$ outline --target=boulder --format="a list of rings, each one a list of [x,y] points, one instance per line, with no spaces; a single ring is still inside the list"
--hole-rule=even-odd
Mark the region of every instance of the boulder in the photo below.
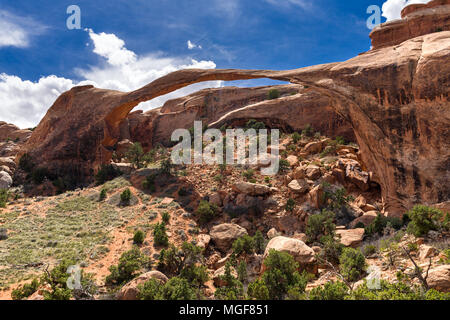
[[[217,191],[209,196],[209,201],[210,203],[215,205],[219,207],[223,206],[222,205],[222,199],[219,193]]]
[[[292,167],[296,166],[299,162],[298,157],[294,155],[291,155],[286,158],[286,159],[289,163],[291,167]]]
[[[358,229],[341,230],[337,230],[336,233],[340,237],[340,241],[344,246],[356,248],[360,245],[364,237],[364,228],[356,228]]]
[[[12,170],[14,171],[16,169],[16,165],[12,157],[0,157],[0,166],[6,166]]]
[[[428,286],[433,289],[443,292],[450,292],[450,265],[446,264],[448,265],[443,265],[435,268],[429,271],[429,274],[427,280]]]
[[[361,222],[364,226],[368,226],[369,225],[374,221],[378,214],[381,214],[377,211],[369,211],[371,212],[366,212],[361,216],[357,218],[350,223],[350,227],[353,228],[359,223]]]
[[[319,185],[310,190],[310,191],[308,195],[309,200],[314,208],[319,209],[323,206],[324,202],[324,193],[322,185]]]
[[[6,189],[10,188],[13,182],[12,178],[11,177],[8,173],[4,171],[0,171],[0,189]]]
[[[266,247],[264,255],[264,260],[269,254],[270,250],[274,250],[282,252],[286,252],[293,256],[295,260],[302,266],[313,264],[316,262],[315,253],[313,249],[306,245],[303,241],[296,239],[281,236],[277,236],[269,241]]]
[[[357,161],[353,161],[352,163],[347,164],[345,171],[345,173],[347,180],[354,184],[358,187],[363,191],[365,191],[369,190],[370,186],[370,181],[369,177],[370,177],[369,173],[366,172],[362,170],[358,162]]]
[[[154,279],[158,281],[163,284],[167,282],[168,278],[162,273],[158,271],[152,271],[145,273],[132,280],[122,287],[116,296],[117,300],[137,300],[138,290],[138,285],[142,284],[151,279]]]
[[[303,150],[303,153],[305,153],[308,155],[316,154],[321,152],[323,148],[323,143],[320,141],[314,141],[316,142],[311,142],[306,145]]]
[[[303,179],[304,180],[293,180],[288,184],[288,188],[294,193],[298,194],[302,194],[306,193],[309,189],[309,186],[307,182]]]
[[[248,234],[246,230],[242,227],[236,224],[225,223],[227,224],[222,224],[215,226],[211,229],[210,234],[212,240],[215,244],[218,249],[224,252],[230,249],[233,242],[237,239],[243,236]]]
[[[319,179],[321,176],[321,172],[320,167],[311,164],[306,167],[306,176],[308,179],[315,180]]]
[[[421,245],[419,249],[419,258],[423,260],[430,257],[434,256],[437,252],[438,251],[434,248],[430,246],[426,245]]]
[[[205,249],[207,248],[211,239],[211,237],[207,234],[199,234],[197,240],[197,246],[202,248]]]
[[[268,240],[269,239],[271,239],[276,237],[280,235],[278,231],[274,228],[270,229],[267,233]]]
[[[232,186],[232,188],[235,192],[242,193],[247,195],[256,196],[262,196],[267,195],[271,193],[271,188],[265,185],[264,185],[246,182],[238,182]]]

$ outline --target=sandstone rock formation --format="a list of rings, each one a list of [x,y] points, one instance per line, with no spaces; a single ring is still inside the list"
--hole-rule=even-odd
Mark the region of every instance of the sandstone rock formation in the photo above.
[[[430,288],[440,291],[445,292],[450,292],[450,265],[444,265],[433,269],[429,271],[429,276],[428,274],[427,282]]]
[[[293,256],[296,261],[302,266],[308,265],[312,264],[316,262],[315,255],[313,249],[309,247],[302,241],[297,239],[289,238],[281,236],[278,236],[271,239],[267,245],[264,255],[264,259],[267,257],[272,249],[278,251],[282,252],[286,252]]]
[[[412,30],[401,37],[386,35],[376,29],[372,35],[375,49],[344,62],[334,63],[287,71],[241,70],[182,70],[167,75],[138,90],[128,93],[99,89],[90,86],[76,87],[61,95],[47,113],[19,154],[28,153],[51,171],[59,175],[69,174],[81,181],[90,180],[101,163],[108,163],[118,142],[131,136],[131,140],[144,141],[147,149],[157,142],[165,143],[171,128],[191,127],[193,120],[203,119],[214,126],[245,121],[254,118],[266,121],[268,125],[299,131],[309,122],[321,127],[347,131],[351,127],[360,147],[364,170],[373,172],[371,180],[380,184],[386,212],[399,216],[416,203],[430,204],[447,201],[450,197],[449,182],[450,174],[450,115],[449,111],[450,31],[446,31],[449,14],[447,1],[432,1],[430,8],[413,12],[405,11],[405,19],[400,22]],[[221,88],[196,94],[167,103],[165,107],[142,114],[138,112],[128,115],[132,109],[140,103],[168,93],[194,83],[213,80],[242,80],[265,78],[290,82],[291,86],[280,88],[285,94],[295,89],[294,95],[282,95],[279,99],[263,100],[261,92],[267,92],[270,88],[255,88],[260,91],[254,101],[243,99],[237,109],[232,107],[231,99],[218,104],[208,98],[234,91],[244,95],[252,89]],[[442,24],[442,33],[422,26],[421,21],[437,21]]]
[[[231,224],[227,223],[228,224],[223,224],[215,226],[211,229],[210,233],[211,239],[215,244],[218,249],[224,252],[228,251],[231,247],[232,243],[237,239],[247,234],[247,232],[244,228],[240,226],[235,224]]]

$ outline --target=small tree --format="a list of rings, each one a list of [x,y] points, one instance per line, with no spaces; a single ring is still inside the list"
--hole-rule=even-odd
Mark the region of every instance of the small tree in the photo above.
[[[164,223],[157,223],[154,228],[153,234],[154,236],[154,241],[155,245],[160,246],[167,246],[169,242],[168,236],[167,236],[166,232],[166,228]]]
[[[106,278],[105,283],[108,285],[121,285],[133,279],[142,268],[149,266],[150,262],[146,256],[142,254],[137,246],[134,246],[131,250],[124,252],[119,259],[118,265],[113,265],[109,267],[110,274]]]
[[[6,204],[8,199],[9,194],[7,189],[0,189],[0,208],[6,208]]]
[[[322,236],[330,235],[334,235],[335,229],[336,227],[334,223],[333,223],[335,215],[332,211],[322,210],[321,213],[309,216],[306,228],[306,234],[309,242],[311,243],[316,241],[320,241]]]
[[[145,233],[141,230],[137,230],[134,235],[133,240],[134,244],[140,245],[144,242],[145,238]]]
[[[121,200],[121,203],[126,206],[130,204],[131,196],[131,192],[129,188],[127,188],[122,192],[120,196]]]
[[[203,224],[210,222],[216,216],[217,212],[217,206],[208,202],[209,201],[202,200],[199,205],[196,211],[196,215],[199,219],[199,222]]]
[[[129,148],[125,156],[128,160],[134,167],[138,169],[143,167],[144,153],[142,146],[139,142],[136,142]]]
[[[254,237],[255,249],[256,253],[260,254],[264,253],[266,246],[266,241],[263,236],[261,232],[261,231],[258,230],[255,234]]]
[[[268,97],[270,100],[277,99],[280,97],[280,94],[278,90],[276,89],[271,89],[268,93]]]
[[[295,206],[296,204],[294,199],[290,198],[289,198],[287,202],[286,207],[285,206],[286,211],[291,212],[293,212],[295,208]]]
[[[363,254],[358,250],[351,248],[344,248],[340,258],[340,270],[342,275],[347,281],[354,282],[358,281],[361,277],[365,271],[367,265]]]
[[[162,220],[166,225],[169,224],[171,216],[170,216],[169,212],[165,211],[162,214]]]
[[[99,201],[101,201],[105,200],[107,196],[107,192],[105,188],[102,188],[99,196]]]
[[[426,235],[429,231],[434,230],[438,230],[439,225],[440,221],[443,217],[443,213],[439,210],[425,206],[421,205],[417,205],[411,209],[408,213],[408,215],[411,220],[408,226],[408,232],[416,236],[421,236]]]
[[[249,284],[247,293],[249,297],[258,300],[270,300],[269,291],[265,283],[262,279],[258,279],[253,282]]]
[[[298,132],[294,132],[292,135],[292,139],[294,144],[296,144],[301,140],[301,136]]]

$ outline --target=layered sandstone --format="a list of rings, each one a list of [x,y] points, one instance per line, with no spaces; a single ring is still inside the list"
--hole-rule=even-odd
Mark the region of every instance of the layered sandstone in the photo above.
[[[376,27],[370,34],[373,49],[377,49],[385,47],[397,45],[409,39],[431,33],[450,30],[450,0],[434,0],[426,4],[413,4],[404,8],[401,15],[402,19],[388,22]]]
[[[80,180],[90,179],[98,166],[109,161],[116,145],[127,131],[132,138],[149,140],[147,147],[166,139],[173,128],[192,126],[192,120],[205,118],[209,125],[218,125],[257,118],[298,130],[305,124],[304,117],[326,127],[339,118],[340,123],[334,127],[344,130],[351,128],[361,149],[361,156],[367,170],[374,173],[372,179],[380,184],[387,212],[399,215],[416,203],[432,203],[444,202],[450,198],[449,180],[450,176],[450,111],[449,107],[450,53],[450,31],[443,31],[420,36],[395,45],[369,51],[345,62],[328,64],[287,71],[243,70],[185,70],[174,72],[130,93],[98,89],[91,86],[74,88],[60,96],[36,129],[20,154],[27,152],[55,173],[76,175]],[[138,104],[198,82],[217,80],[242,80],[268,78],[292,83],[298,93],[273,100],[251,101],[233,107],[232,98],[225,98],[221,104],[216,105],[200,101],[209,95],[202,93],[168,103],[165,107],[145,113],[128,114]],[[434,7],[437,20],[447,7]],[[215,91],[213,96],[221,93],[241,90],[226,88]]]

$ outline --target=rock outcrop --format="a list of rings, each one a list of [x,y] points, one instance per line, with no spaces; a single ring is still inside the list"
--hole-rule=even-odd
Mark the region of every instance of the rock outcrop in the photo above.
[[[226,252],[231,248],[233,242],[237,239],[247,234],[247,230],[242,227],[236,224],[232,224],[226,223],[228,224],[223,224],[215,226],[211,229],[210,233],[211,239],[219,250]]]
[[[268,125],[297,130],[305,125],[303,118],[313,117],[318,125],[347,129],[352,128],[361,152],[363,170],[373,172],[371,180],[380,184],[386,211],[393,215],[400,215],[417,203],[432,204],[449,200],[450,158],[450,110],[449,106],[450,34],[445,24],[442,32],[428,33],[434,30],[407,33],[406,38],[393,46],[384,40],[380,40],[382,48],[369,51],[347,61],[287,71],[241,70],[182,70],[167,75],[138,90],[128,93],[99,89],[90,86],[76,87],[61,95],[47,113],[19,154],[28,153],[51,171],[59,175],[69,174],[81,181],[89,180],[102,163],[108,163],[118,142],[124,139],[123,121],[128,119],[132,139],[144,139],[148,147],[167,138],[167,128],[190,127],[194,119],[202,119],[215,126],[256,118],[267,121]],[[295,89],[297,93],[270,100],[246,101],[238,109],[218,111],[213,102],[199,104],[208,107],[198,114],[197,101],[206,98],[205,94],[197,94],[198,99],[168,103],[165,107],[145,113],[128,114],[138,104],[198,82],[217,80],[242,80],[268,78],[293,83],[286,92]],[[406,14],[404,21],[410,30],[424,19],[447,21],[449,16],[448,9],[448,1],[433,1],[434,7]],[[217,94],[229,92],[230,88],[216,89]]]
[[[150,271],[139,276],[129,282],[122,287],[116,296],[117,300],[137,300],[139,289],[138,291],[138,286],[142,284],[151,279],[154,279],[158,281],[163,284],[167,282],[168,278],[162,273],[158,271]]]

